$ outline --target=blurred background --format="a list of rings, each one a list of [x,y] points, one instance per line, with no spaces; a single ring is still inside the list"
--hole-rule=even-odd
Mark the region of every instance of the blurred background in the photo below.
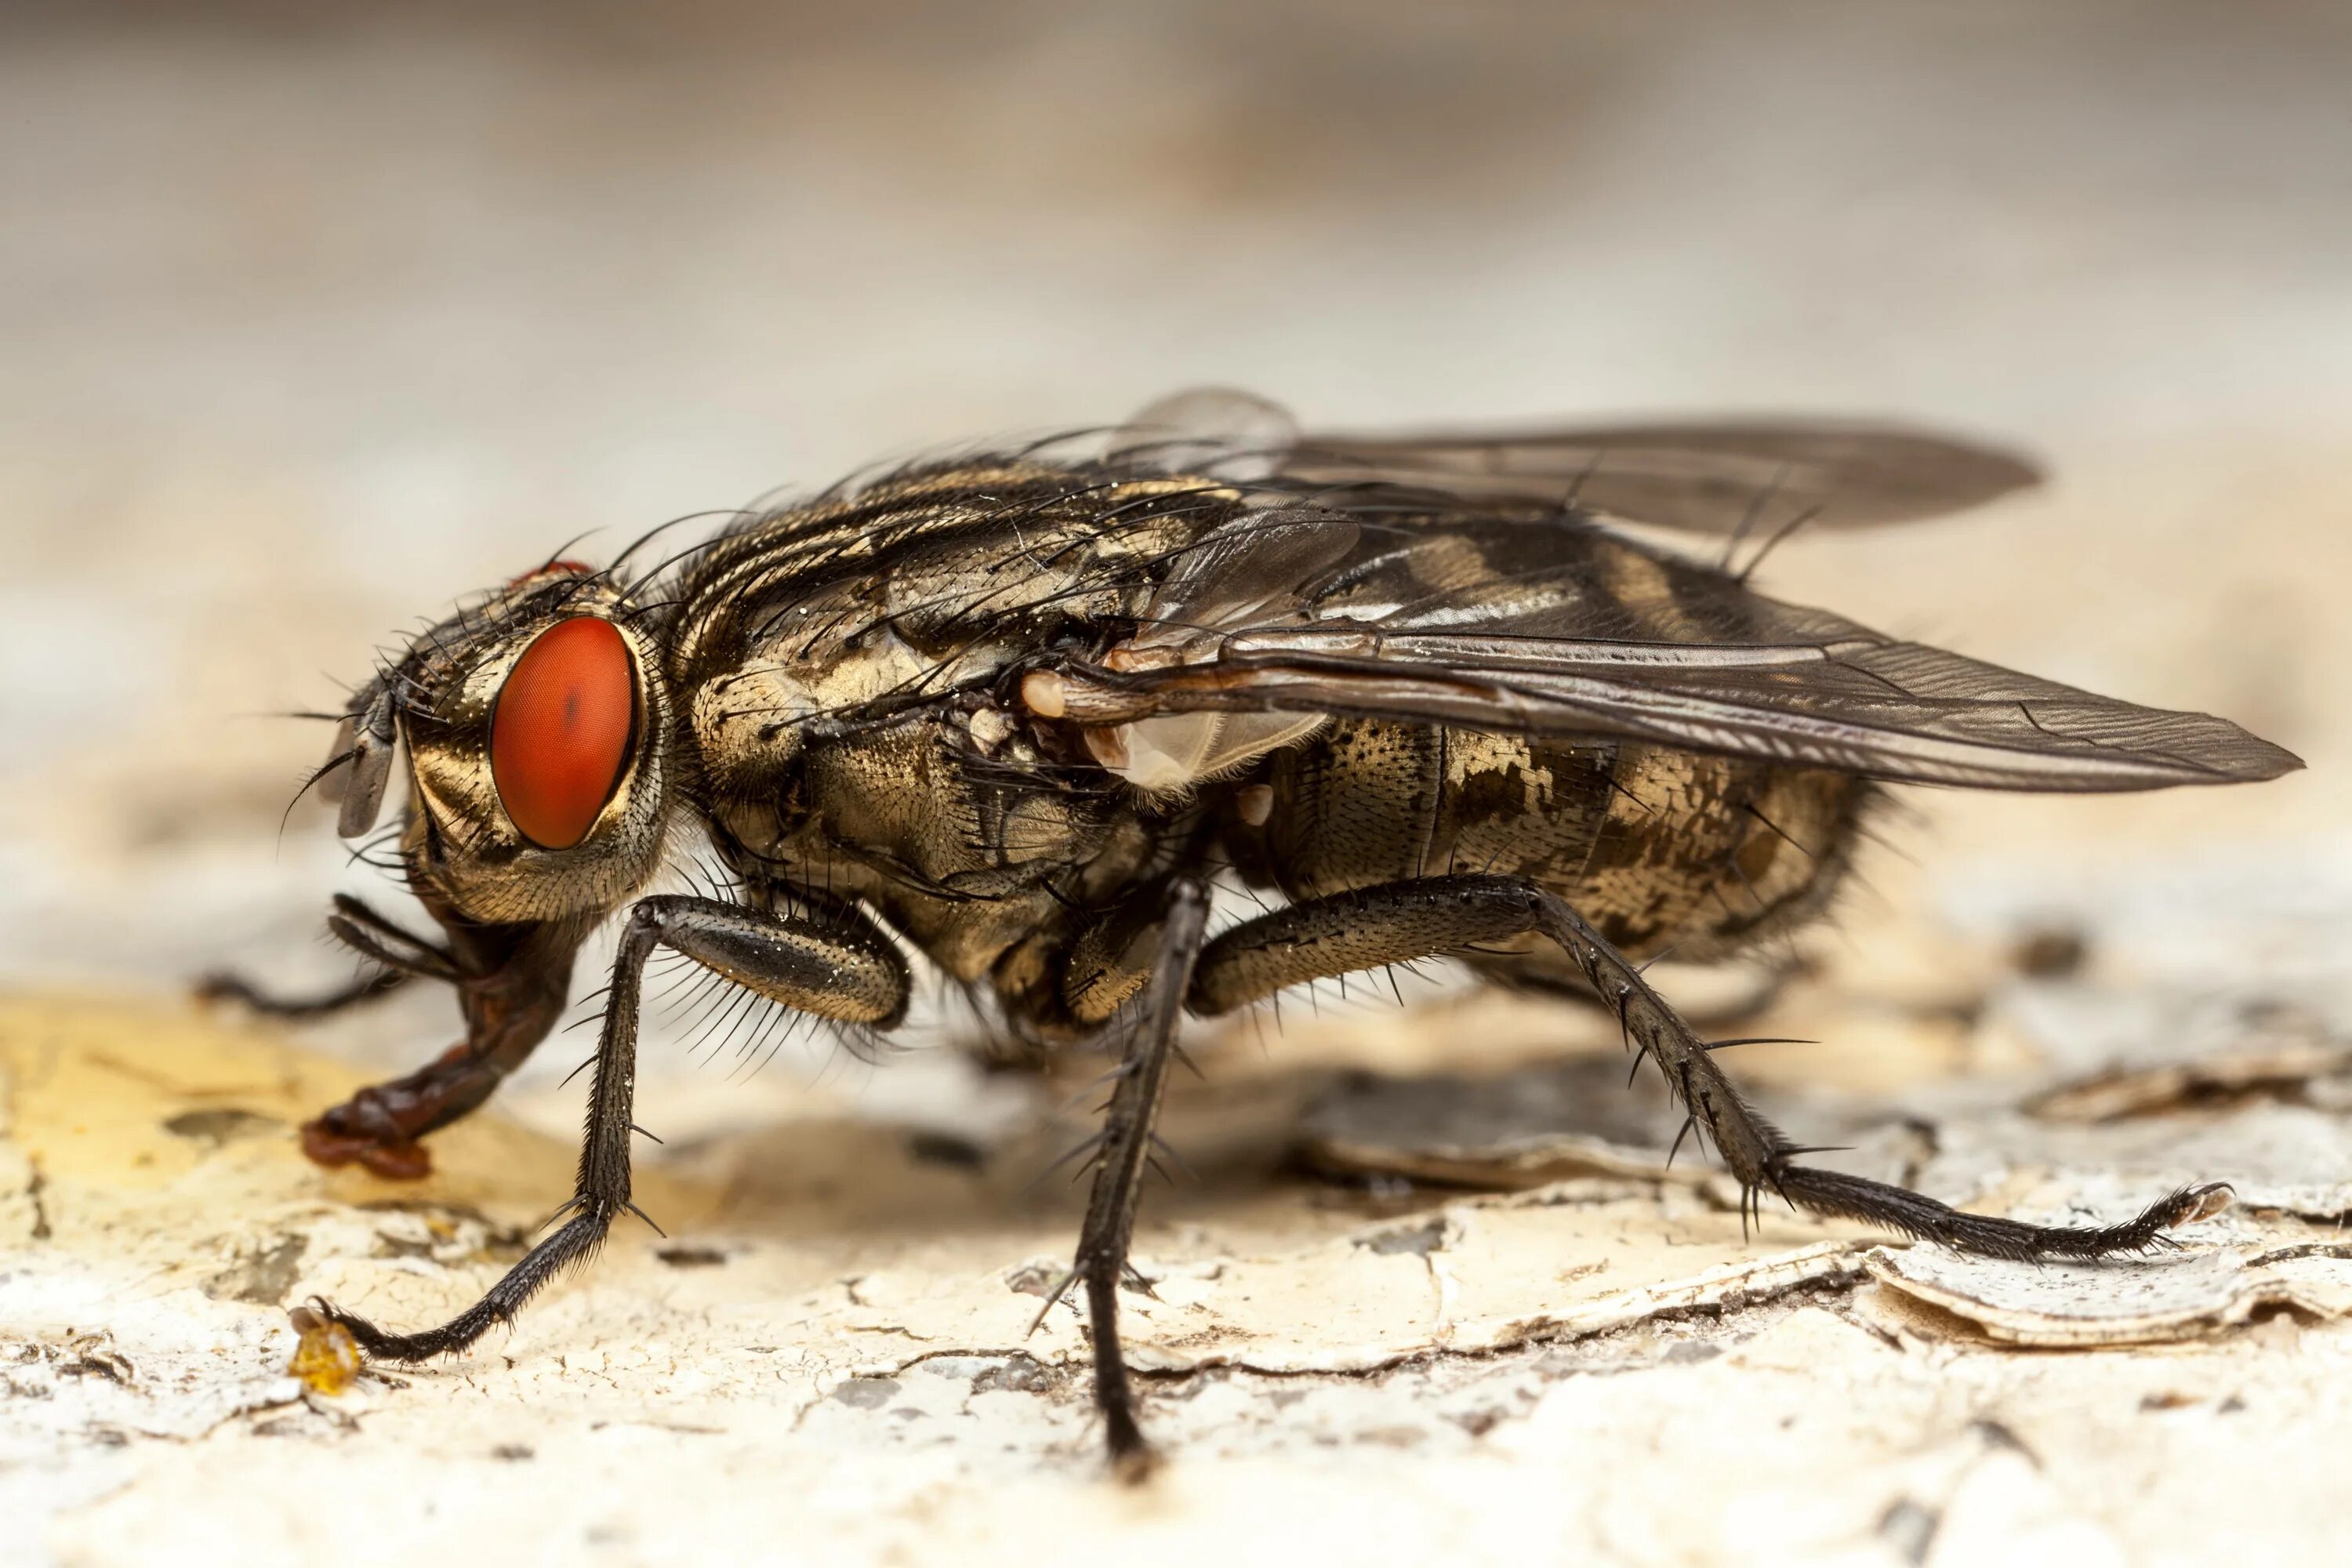
[[[1791,542],[1765,574],[1771,590],[2121,697],[2223,712],[2305,755],[2312,772],[2258,789],[2072,802],[1921,795],[1843,951],[1867,952],[1887,925],[1981,949],[2052,919],[2097,930],[2103,959],[2175,975],[2259,966],[2278,984],[2336,976],[2352,931],[2352,855],[2343,821],[2352,497],[2352,12],[2336,4],[1506,5],[1059,4],[373,5],[8,5],[0,23],[0,970],[13,986],[166,990],[226,962],[298,986],[349,972],[318,933],[328,892],[366,886],[315,804],[280,816],[327,735],[272,712],[331,704],[389,638],[585,531],[592,559],[651,523],[941,443],[1114,420],[1172,387],[1212,381],[1258,388],[1321,426],[1751,411],[1897,416],[2021,444],[2051,465],[2051,486],[1971,519]],[[406,1066],[447,1037],[446,998],[404,997],[349,1047]]]

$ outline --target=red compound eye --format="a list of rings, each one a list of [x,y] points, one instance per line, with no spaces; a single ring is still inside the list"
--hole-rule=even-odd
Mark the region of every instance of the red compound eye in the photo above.
[[[506,680],[496,704],[490,747],[492,775],[508,815],[527,839],[542,847],[562,850],[580,842],[614,793],[627,754],[634,715],[635,684],[630,654],[621,635],[609,622],[591,616],[562,620],[531,642]]]

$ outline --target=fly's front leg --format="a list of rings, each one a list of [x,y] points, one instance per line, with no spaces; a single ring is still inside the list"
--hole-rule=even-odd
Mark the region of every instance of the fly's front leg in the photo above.
[[[1296,905],[1229,931],[1204,950],[1192,984],[1190,1005],[1198,1014],[1218,1015],[1303,982],[1419,957],[1442,956],[1532,931],[1559,943],[1621,1024],[1630,1043],[1657,1063],[1696,1131],[1713,1142],[1751,1204],[1768,1191],[1801,1207],[1885,1226],[1969,1252],[2010,1258],[2089,1258],[2165,1246],[2164,1229],[2216,1212],[2228,1190],[2216,1184],[2176,1192],[2124,1224],[2105,1227],[2052,1227],[1965,1213],[1902,1187],[1799,1163],[1802,1151],[1744,1102],[1697,1036],[1646,983],[1641,973],[1559,897],[1527,879],[1493,876],[1456,876],[1397,882]]]
[[[308,996],[294,997],[263,991],[241,975],[228,973],[209,974],[198,982],[195,990],[199,1001],[232,1001],[264,1016],[303,1020],[330,1016],[389,994],[413,978],[408,972],[376,967],[336,990]]]
[[[197,981],[194,990],[199,1000],[235,1002],[265,1016],[300,1019],[328,1016],[383,996],[417,976],[457,983],[463,978],[448,949],[415,936],[352,896],[338,894],[334,900],[336,912],[329,917],[329,930],[369,962],[372,969],[337,990],[311,996],[291,997],[269,992],[235,973],[215,973]]]
[[[515,1266],[476,1305],[438,1328],[413,1334],[393,1333],[329,1306],[321,1311],[346,1327],[366,1353],[387,1360],[415,1361],[465,1349],[496,1323],[506,1323],[550,1278],[599,1247],[618,1214],[635,1211],[631,1200],[631,1149],[636,1044],[643,968],[655,948],[666,945],[739,985],[790,1007],[835,1020],[887,1028],[902,1018],[910,989],[904,963],[886,938],[866,921],[845,911],[808,919],[778,917],[713,900],[665,895],[641,900],[631,910],[616,955],[598,1050],[574,1196],[557,1214],[565,1223]]]
[[[445,947],[415,936],[353,900],[340,897],[329,928],[346,944],[392,969],[448,983],[458,991],[467,1037],[425,1067],[399,1079],[366,1088],[302,1126],[303,1151],[315,1162],[331,1167],[355,1162],[389,1179],[414,1179],[430,1172],[430,1157],[419,1140],[476,1110],[523,1063],[560,1020],[568,1004],[573,954],[584,932],[577,924],[477,925],[446,911],[435,910],[449,938]]]
[[[331,933],[373,965],[373,972],[324,996],[292,998],[270,994],[236,974],[216,974],[198,983],[200,999],[236,1001],[267,1016],[303,1019],[324,1017],[380,997],[416,978],[445,982],[458,990],[467,1024],[467,1037],[418,1071],[365,1089],[302,1126],[300,1141],[309,1158],[330,1168],[357,1162],[385,1179],[419,1179],[432,1168],[421,1137],[476,1110],[550,1031],[564,1009],[577,931],[541,926],[478,926],[436,909],[449,939],[444,943],[419,937],[350,895],[337,895],[328,923]]]
[[[1048,1298],[1047,1310],[1073,1281],[1082,1281],[1087,1292],[1095,1364],[1097,1405],[1105,1416],[1108,1442],[1115,1468],[1132,1479],[1149,1468],[1150,1452],[1136,1416],[1134,1396],[1118,1334],[1118,1292],[1125,1276],[1142,1179],[1150,1162],[1156,1121],[1192,973],[1204,940],[1211,897],[1203,882],[1181,877],[1165,885],[1165,900],[1157,922],[1145,922],[1119,944],[1127,954],[1153,951],[1143,986],[1141,1004],[1115,1078],[1097,1150],[1095,1176],[1073,1270]],[[1076,982],[1096,1005],[1128,990],[1092,973]],[[1115,916],[1103,929],[1121,929],[1125,923]]]

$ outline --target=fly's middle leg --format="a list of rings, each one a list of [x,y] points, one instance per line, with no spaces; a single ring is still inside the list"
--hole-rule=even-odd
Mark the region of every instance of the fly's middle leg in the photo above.
[[[1768,1192],[1804,1209],[1885,1226],[1967,1252],[2012,1258],[2093,1258],[2168,1245],[2165,1229],[2214,1213],[2228,1193],[2216,1184],[2171,1194],[2125,1223],[2105,1227],[2045,1226],[1962,1212],[1902,1187],[1800,1163],[1801,1150],[1742,1100],[1703,1042],[1627,961],[1559,896],[1523,878],[1454,876],[1402,881],[1328,897],[1284,909],[1221,934],[1202,954],[1188,999],[1192,1011],[1213,1016],[1296,984],[1414,958],[1458,954],[1483,944],[1535,931],[1559,946],[1622,1027],[1629,1045],[1656,1063],[1696,1131],[1714,1146],[1740,1185],[1749,1209]]]
[[[562,1226],[514,1266],[478,1302],[440,1327],[404,1335],[321,1303],[320,1311],[347,1328],[365,1352],[382,1359],[416,1361],[465,1349],[496,1323],[509,1322],[535,1292],[559,1271],[597,1249],[618,1215],[636,1211],[631,1200],[631,1144],[638,1020],[644,966],[656,947],[667,946],[739,985],[787,1006],[839,1021],[887,1028],[903,1017],[909,989],[907,970],[896,949],[866,921],[845,910],[807,918],[778,916],[709,899],[663,895],[638,901],[624,929],[604,1014],[574,1195],[558,1213]]]

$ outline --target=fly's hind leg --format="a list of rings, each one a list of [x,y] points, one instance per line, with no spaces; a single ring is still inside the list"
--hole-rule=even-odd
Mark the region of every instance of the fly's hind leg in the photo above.
[[[416,1361],[465,1349],[496,1323],[509,1323],[527,1300],[557,1272],[597,1249],[619,1214],[636,1211],[631,1201],[631,1148],[638,1017],[644,966],[656,947],[667,946],[734,984],[783,1005],[835,1020],[887,1028],[902,1017],[910,988],[904,962],[886,938],[865,920],[843,910],[808,918],[777,916],[710,899],[660,895],[635,904],[619,943],[600,1039],[574,1195],[558,1213],[562,1226],[519,1262],[476,1304],[440,1327],[411,1334],[394,1333],[322,1303],[321,1313],[344,1325],[365,1352],[385,1360]]]
[[[1898,1186],[1799,1163],[1801,1150],[1742,1100],[1698,1037],[1621,954],[1558,895],[1524,879],[1468,874],[1392,883],[1291,906],[1225,932],[1203,951],[1192,982],[1189,1004],[1197,1014],[1218,1015],[1306,981],[1417,958],[1454,953],[1531,931],[1557,942],[1621,1023],[1630,1044],[1656,1062],[1694,1128],[1716,1148],[1752,1204],[1767,1192],[1805,1209],[1879,1225],[1968,1252],[2016,1259],[2093,1258],[2168,1245],[2164,1229],[2214,1213],[2228,1194],[2219,1184],[2186,1189],[2160,1200],[2129,1221],[2106,1227],[2047,1227],[1962,1212]]]

